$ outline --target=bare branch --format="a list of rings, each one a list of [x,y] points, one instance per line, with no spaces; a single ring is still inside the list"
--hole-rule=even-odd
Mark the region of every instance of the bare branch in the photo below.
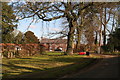
[[[48,19],[44,19],[42,16],[41,18],[39,14],[36,15],[40,18],[38,19],[42,19],[44,21],[51,21],[57,19],[64,17],[66,16],[64,15],[63,15],[51,18]]]
[[[109,14],[107,22],[106,20],[106,25],[108,23],[110,19],[110,14],[112,13],[110,13],[113,8],[111,8]]]

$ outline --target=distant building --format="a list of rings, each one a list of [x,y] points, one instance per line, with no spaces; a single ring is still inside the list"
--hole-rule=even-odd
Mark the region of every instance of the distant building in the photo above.
[[[41,39],[40,43],[45,45],[47,50],[50,51],[55,51],[56,49],[60,49],[62,51],[66,51],[67,45],[67,39],[51,39],[45,38],[41,38]]]

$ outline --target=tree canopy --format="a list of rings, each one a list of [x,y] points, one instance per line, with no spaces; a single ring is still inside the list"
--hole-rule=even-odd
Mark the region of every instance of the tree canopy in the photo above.
[[[25,36],[25,37],[26,42],[24,43],[38,43],[39,41],[39,40],[34,34],[32,31],[28,31],[24,34]]]
[[[112,33],[109,35],[108,44],[108,45],[111,50],[111,51],[118,50],[120,51],[120,28],[116,28],[116,30]]]
[[[67,49],[66,54],[73,54],[74,44],[74,40],[76,32],[77,31],[78,31],[77,33],[78,43],[76,44],[80,44],[80,38],[82,33],[84,32],[84,35],[87,37],[87,42],[88,40],[89,44],[94,43],[94,34],[95,32],[98,32],[100,36],[98,37],[100,38],[99,42],[101,42],[102,33],[103,31],[103,37],[104,35],[103,41],[105,45],[106,43],[106,38],[107,28],[107,24],[109,21],[111,17],[110,17],[112,14],[112,10],[115,11],[117,3],[103,3],[85,2],[53,2],[55,3],[49,2],[25,2],[23,3],[19,2],[14,5],[14,6],[17,16],[21,17],[18,19],[31,18],[32,16],[33,20],[38,20],[40,19],[44,21],[50,21],[62,18],[66,18],[66,20],[68,23],[68,27],[69,29],[67,37],[68,38],[67,45]],[[104,31],[101,30],[104,28]],[[96,37],[98,34],[96,33]],[[94,28],[97,27],[97,29]],[[81,32],[82,30],[83,32]],[[98,21],[95,21],[96,20]],[[97,23],[99,24],[96,24]],[[90,29],[87,29],[88,28]],[[87,32],[89,33],[86,33]],[[89,37],[90,36],[92,37]]]
[[[16,15],[13,13],[15,13],[10,5],[9,6],[7,2],[2,2],[2,42],[5,43],[13,43],[13,34],[11,33],[14,29],[15,28],[17,27],[16,22],[17,24]]]

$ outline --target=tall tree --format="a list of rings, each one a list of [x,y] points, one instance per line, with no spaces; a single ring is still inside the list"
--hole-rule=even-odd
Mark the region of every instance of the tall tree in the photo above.
[[[98,42],[99,41],[98,53],[101,53],[101,48],[102,44],[105,46],[107,42],[107,34],[111,34],[109,33],[113,30],[110,31],[110,29],[114,29],[110,27],[115,26],[112,24],[111,26],[111,23],[112,23],[116,24],[114,23],[115,21],[114,17],[115,19],[115,16],[114,15],[116,11],[117,7],[117,3],[104,3],[104,4],[98,7],[96,7],[98,11],[97,16],[98,18],[97,19],[99,28],[98,26],[97,34],[98,32],[99,34],[98,40],[99,38]],[[111,21],[111,19],[114,19],[114,20]]]
[[[120,51],[120,40],[119,42],[120,38],[120,28],[116,28],[116,30],[114,32],[109,35],[108,44],[108,45],[111,50],[109,51],[113,51],[118,50]]]
[[[23,33],[19,31],[19,32],[14,38],[14,43],[17,44],[22,44],[23,42],[22,41],[24,34]],[[25,38],[24,36],[24,40],[27,40]]]
[[[41,19],[45,21],[51,21],[57,19],[66,17],[64,18],[66,18],[68,23],[69,23],[69,30],[68,34],[67,49],[66,54],[73,54],[73,44],[74,34],[76,26],[78,26],[77,20],[78,20],[81,14],[80,14],[82,10],[86,9],[94,5],[92,4],[94,3],[84,3],[86,4],[82,7],[81,8],[81,3],[79,2],[53,2],[55,3],[46,2],[42,3],[44,2],[37,2],[33,3],[27,2],[24,4],[23,3],[18,5],[20,7],[17,7],[17,10],[20,10],[19,16],[20,14],[21,18],[22,19],[31,17],[35,18],[37,15],[37,19]]]
[[[39,41],[37,37],[35,36],[33,32],[29,31],[28,31],[23,35],[25,35],[26,41],[26,43],[38,43]]]
[[[84,22],[85,18],[84,20],[85,16],[85,10],[84,10],[80,12],[82,13],[79,14],[81,14],[79,18],[78,26],[76,27],[77,33],[76,32],[77,36],[76,44],[76,48],[77,50],[80,46],[81,36],[83,31],[84,25],[85,20]],[[84,7],[84,3],[81,3],[81,7]]]
[[[67,45],[67,49],[66,54],[72,54],[73,52],[74,34],[76,29],[79,25],[78,19],[79,20],[81,18],[81,14],[84,9],[87,17],[88,14],[87,13],[95,12],[92,10],[96,9],[94,8],[99,9],[101,6],[102,5],[107,3],[96,3],[90,2],[92,3],[87,2],[82,5],[84,3],[78,2],[53,2],[55,3],[49,2],[36,2],[32,3],[30,2],[26,2],[22,3],[18,2],[18,3],[14,5],[18,7],[15,7],[17,12],[21,19],[33,17],[34,20],[36,18],[37,20],[42,19],[44,21],[50,21],[62,18],[66,18],[67,19],[69,31],[67,36],[68,38]],[[111,4],[110,2],[109,4]],[[78,30],[79,32],[79,29]]]
[[[11,6],[7,4],[9,3],[6,2],[2,2],[2,43],[12,43],[13,41],[13,34],[11,33],[14,29],[15,28],[17,27],[16,22],[17,22],[16,17],[13,10]]]
[[[101,22],[103,26],[103,45],[105,46],[107,42],[107,38],[105,37],[107,37],[108,25],[109,22],[111,18],[111,14],[112,15],[114,14],[112,12],[117,10],[115,10],[117,7],[117,3],[105,3],[105,4],[101,6],[102,12],[102,21]]]

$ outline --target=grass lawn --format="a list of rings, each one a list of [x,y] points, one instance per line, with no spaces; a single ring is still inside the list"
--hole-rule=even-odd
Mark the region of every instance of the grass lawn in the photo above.
[[[109,52],[105,52],[104,54],[108,55],[106,54],[111,55],[120,55],[120,52],[111,52],[113,53]]]
[[[3,78],[17,77],[15,76],[20,77],[22,75],[26,75],[26,74],[33,75],[35,76],[29,76],[29,79],[30,78],[57,78],[63,76],[63,75],[71,73],[77,71],[82,68],[86,65],[92,62],[98,58],[99,58],[99,56],[95,56],[91,55],[90,57],[86,57],[86,55],[59,55],[62,53],[47,53],[50,55],[38,55],[30,57],[19,58],[11,59],[7,59],[3,58],[2,61]],[[38,74],[39,72],[39,76]],[[28,77],[28,76],[25,76],[27,77]]]
[[[65,52],[61,52],[57,51],[59,52],[56,51],[54,52],[47,52],[47,55],[63,55],[64,53]]]

